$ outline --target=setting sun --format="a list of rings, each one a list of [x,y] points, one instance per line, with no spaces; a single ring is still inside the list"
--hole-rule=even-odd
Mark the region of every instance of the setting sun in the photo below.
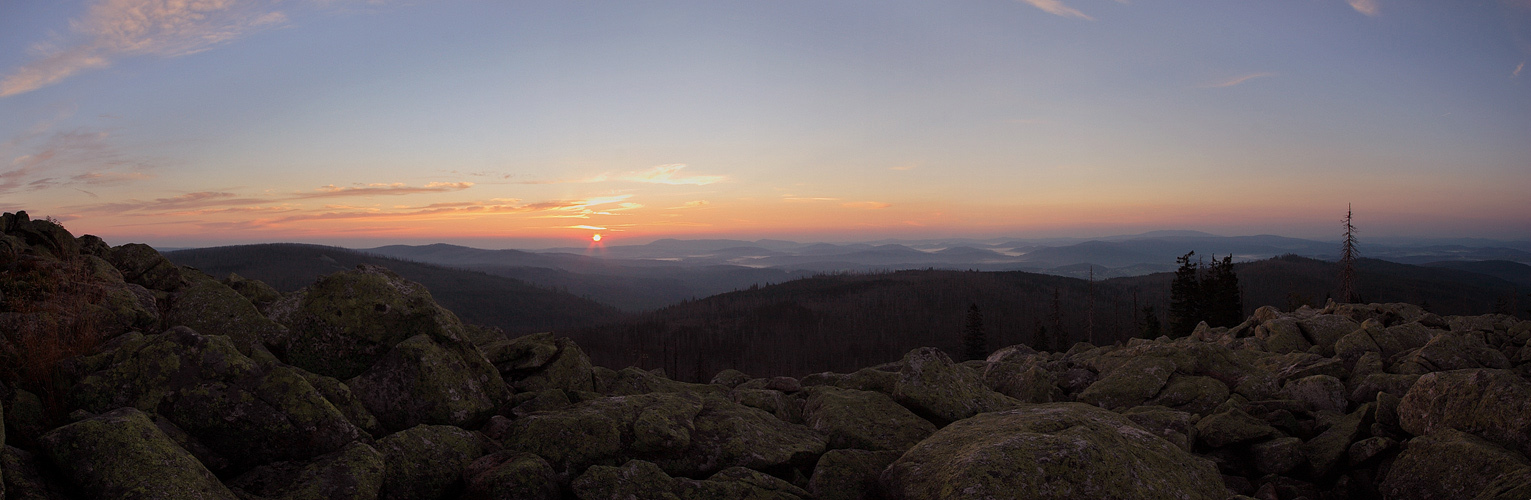
[[[602,235],[601,235],[597,233],[592,236],[592,241],[595,242],[600,242],[602,239]]]

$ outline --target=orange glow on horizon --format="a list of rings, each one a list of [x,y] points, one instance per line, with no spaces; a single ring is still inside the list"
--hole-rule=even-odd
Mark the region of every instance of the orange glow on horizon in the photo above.
[[[592,241],[597,243],[601,241],[602,239],[602,235],[598,233],[597,233],[592,236]]]

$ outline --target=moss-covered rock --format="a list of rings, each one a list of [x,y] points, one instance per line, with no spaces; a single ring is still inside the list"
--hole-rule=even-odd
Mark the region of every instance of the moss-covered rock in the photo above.
[[[818,460],[809,483],[809,491],[819,500],[855,500],[882,498],[878,482],[879,474],[890,464],[902,455],[902,451],[873,451],[853,449],[836,449],[827,452]]]
[[[809,388],[804,413],[804,420],[807,426],[828,436],[828,448],[853,448],[869,450],[906,450],[935,431],[934,425],[899,405],[888,396],[882,393],[822,386]]]
[[[559,498],[560,491],[555,471],[545,460],[531,453],[511,451],[501,451],[478,458],[469,466],[464,475],[467,483],[463,500],[555,500]]]
[[[151,247],[143,244],[131,243],[113,247],[105,259],[120,271],[127,282],[137,284],[151,290],[166,292],[175,292],[190,282],[183,269],[168,260]]]
[[[380,436],[384,434],[382,426],[362,401],[355,396],[347,385],[337,379],[316,374],[292,366],[291,369],[302,376],[328,401],[347,418],[350,422],[363,431],[373,436]]]
[[[474,427],[495,413],[501,404],[509,399],[510,391],[498,374],[471,344],[462,341],[441,343],[429,335],[420,334],[399,343],[361,375],[346,382],[352,392],[370,411],[385,429],[398,430],[422,424],[436,424]]]
[[[426,335],[438,343],[465,343],[461,324],[456,316],[438,305],[424,286],[404,279],[383,267],[362,265],[357,269],[323,276],[310,286],[280,300],[270,307],[270,317],[289,328],[288,335],[273,346],[271,350],[286,362],[312,372],[345,380],[361,374],[383,357],[396,345],[416,335]]]
[[[614,376],[604,382],[597,390],[606,395],[615,396],[636,395],[660,392],[675,393],[683,393],[712,394],[721,395],[727,393],[729,389],[713,384],[698,384],[675,381],[667,378],[661,374],[632,367],[628,367],[615,372]]]
[[[1176,363],[1171,359],[1160,357],[1143,357],[1130,360],[1103,372],[1103,376],[1078,395],[1078,401],[1108,409],[1114,409],[1137,406],[1142,404],[1160,392],[1176,369]]]
[[[41,449],[54,466],[65,472],[78,490],[92,498],[156,499],[237,499],[235,495],[198,461],[161,432],[145,414],[133,408],[121,408],[91,418],[55,429],[39,439]]]
[[[1470,499],[1489,489],[1490,485],[1502,475],[1513,472],[1531,465],[1521,454],[1500,447],[1479,437],[1448,428],[1410,440],[1405,449],[1395,460],[1379,488],[1386,498],[1401,500],[1419,500],[1453,498]]]
[[[825,437],[807,428],[783,422],[760,410],[743,406],[720,397],[681,393],[653,393],[585,401],[557,411],[536,413],[514,421],[498,438],[510,449],[534,453],[545,458],[561,473],[576,474],[592,465],[614,465],[632,458],[653,461],[671,474],[694,477],[734,466],[765,468],[787,465],[807,465],[825,449]]]
[[[340,450],[302,462],[279,462],[257,467],[229,482],[231,487],[272,500],[368,500],[376,498],[382,486],[385,468],[383,455],[371,446],[357,441]]]
[[[1527,454],[1531,454],[1531,383],[1509,370],[1469,369],[1426,374],[1415,383],[1399,404],[1398,415],[1402,428],[1418,437],[1446,429],[1455,429],[1471,433]]]
[[[1290,380],[1281,388],[1280,397],[1302,402],[1309,411],[1320,411],[1343,412],[1348,408],[1347,391],[1343,382],[1335,377],[1327,375],[1314,375],[1302,378]]]
[[[1253,363],[1259,367],[1269,371],[1275,378],[1277,382],[1283,384],[1288,380],[1297,379],[1314,375],[1327,375],[1338,378],[1346,378],[1348,373],[1342,360],[1305,352],[1293,352],[1286,354],[1271,356],[1266,356],[1258,359]]]
[[[263,281],[245,278],[232,272],[220,282],[244,297],[259,310],[263,310],[267,307],[281,298],[281,293]]]
[[[1487,486],[1482,489],[1474,500],[1519,500],[1531,498],[1531,467],[1523,467],[1502,474]]]
[[[908,352],[902,360],[898,380],[894,388],[893,396],[896,401],[918,414],[946,422],[959,420],[980,413],[1014,407],[1022,403],[1017,400],[990,390],[974,371],[956,365],[942,350],[925,347]]]
[[[804,398],[791,396],[779,390],[737,388],[729,392],[730,399],[739,404],[768,412],[784,422],[803,424]]]
[[[1275,436],[1280,433],[1267,422],[1249,415],[1241,409],[1235,407],[1201,419],[1196,424],[1197,433],[1196,440],[1212,449],[1232,444],[1256,440]]]
[[[1298,438],[1285,436],[1254,444],[1250,446],[1250,458],[1253,466],[1262,474],[1285,474],[1306,462],[1301,449],[1302,441]]]
[[[734,388],[741,384],[750,380],[750,376],[736,369],[729,368],[721,371],[712,378],[709,383],[718,385],[722,385],[729,388]]]
[[[221,283],[214,281],[201,281],[187,287],[172,297],[170,306],[164,318],[166,326],[185,326],[203,334],[228,336],[242,353],[250,356],[256,345],[276,344],[286,336],[286,328],[262,315],[252,303],[238,292]]]
[[[462,493],[464,485],[464,473],[475,460],[486,454],[483,440],[473,433],[453,426],[437,425],[421,425],[383,437],[377,441],[376,448],[383,456],[385,471],[379,499],[434,499]]]
[[[262,366],[239,352],[226,336],[203,336],[185,327],[175,327],[161,334],[145,336],[113,350],[107,369],[88,374],[70,393],[71,406],[98,413],[124,406],[157,412],[232,462],[232,466],[241,467],[277,460],[299,460],[337,450],[361,436],[361,432],[297,372],[282,366]]]
[[[676,481],[655,464],[639,460],[631,460],[619,467],[599,465],[591,467],[573,481],[571,485],[575,496],[581,500],[625,500],[630,499],[681,500],[675,492]]]
[[[1264,322],[1255,329],[1253,337],[1263,340],[1269,352],[1281,354],[1296,352],[1305,352],[1313,346],[1303,333],[1296,318],[1283,317]]]
[[[1196,416],[1187,412],[1174,410],[1163,406],[1138,406],[1121,413],[1127,418],[1144,429],[1153,433],[1187,451],[1191,451],[1195,440],[1195,429],[1194,424]]]
[[[1052,403],[978,415],[945,427],[904,454],[881,474],[880,482],[891,499],[952,499],[963,498],[1018,499],[1089,498],[1192,499],[1222,499],[1228,496],[1215,466],[1142,429],[1122,416],[1088,405],[1073,403]]]
[[[683,500],[798,500],[810,496],[807,492],[784,480],[745,467],[730,467],[716,473],[704,480],[700,481],[681,478],[676,481],[678,496]]]
[[[1464,332],[1442,332],[1417,351],[1410,360],[1432,371],[1442,371],[1477,368],[1509,369],[1511,364],[1504,354],[1486,344],[1481,336]]]
[[[555,337],[548,333],[539,333],[508,340],[494,342],[483,348],[485,356],[518,391],[532,392],[555,388],[567,391],[595,391],[591,360],[574,342],[567,338]]]
[[[1347,453],[1350,467],[1354,468],[1370,462],[1374,459],[1392,450],[1398,446],[1398,441],[1386,436],[1375,436],[1352,443]]]
[[[1301,450],[1312,470],[1315,477],[1325,477],[1338,466],[1344,465],[1351,445],[1358,434],[1371,408],[1368,404],[1345,416],[1337,419],[1323,432],[1302,444]]]
[[[1331,314],[1323,314],[1299,319],[1297,324],[1309,342],[1318,347],[1320,355],[1329,356],[1334,355],[1336,343],[1340,338],[1360,328],[1360,323],[1346,316]]]
[[[1156,405],[1174,408],[1182,411],[1205,416],[1226,400],[1230,394],[1229,388],[1219,380],[1209,377],[1177,374],[1172,376],[1158,394],[1147,402],[1148,405]]]

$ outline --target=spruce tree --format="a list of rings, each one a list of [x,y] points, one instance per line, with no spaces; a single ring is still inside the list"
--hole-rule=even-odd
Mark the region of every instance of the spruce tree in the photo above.
[[[975,302],[970,307],[967,313],[963,337],[963,346],[966,359],[985,359],[988,354],[986,335],[984,330],[982,314]]]
[[[1192,251],[1175,260],[1179,265],[1171,284],[1171,295],[1169,315],[1171,337],[1182,337],[1190,334],[1205,315],[1203,296],[1200,281],[1200,262],[1193,262],[1189,259],[1196,253]]]
[[[1243,320],[1243,305],[1237,277],[1230,254],[1220,261],[1214,258],[1211,265],[1207,268],[1201,286],[1205,311],[1205,319],[1212,327],[1233,327]]]

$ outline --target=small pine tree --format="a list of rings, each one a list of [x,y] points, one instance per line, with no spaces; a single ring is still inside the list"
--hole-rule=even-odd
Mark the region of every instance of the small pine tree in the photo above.
[[[1051,305],[1050,320],[1052,327],[1050,341],[1055,351],[1063,351],[1070,347],[1068,343],[1068,334],[1063,326],[1061,299],[1061,291],[1055,287],[1053,300]]]
[[[1032,348],[1040,352],[1048,352],[1053,351],[1051,339],[1047,327],[1037,318],[1032,338]]]
[[[963,336],[963,346],[966,359],[985,359],[988,354],[986,335],[984,329],[982,314],[975,302],[970,307],[967,313]]]

